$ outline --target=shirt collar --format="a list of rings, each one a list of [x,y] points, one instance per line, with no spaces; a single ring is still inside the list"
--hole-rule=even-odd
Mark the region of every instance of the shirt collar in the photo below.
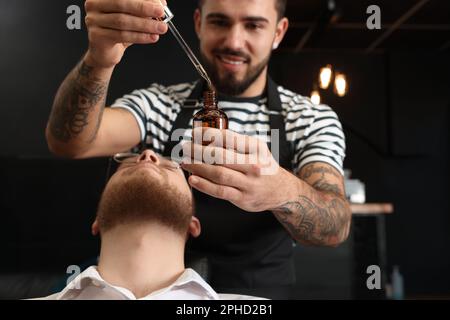
[[[104,287],[108,285],[101,277],[96,267],[95,266],[91,266],[77,276],[70,282],[67,285],[57,296],[57,300],[65,299],[71,296],[74,292],[83,290],[86,286],[92,285],[100,287]]]
[[[188,267],[183,273],[173,284],[166,288],[157,291],[163,290],[167,291],[190,284],[196,284],[201,291],[202,291],[209,297],[214,300],[219,300],[219,296],[209,284],[194,270]]]
[[[103,288],[108,287],[114,289],[129,299],[136,299],[132,292],[125,288],[112,285],[103,280],[98,271],[96,266],[91,266],[76,277],[57,295],[56,299],[58,300],[70,298],[76,291],[80,291],[90,285],[92,285]],[[175,289],[192,284],[196,285],[198,289],[202,291],[208,297],[213,300],[219,300],[219,296],[205,280],[195,271],[193,269],[187,268],[176,281],[169,286],[153,292],[141,299],[150,299]]]

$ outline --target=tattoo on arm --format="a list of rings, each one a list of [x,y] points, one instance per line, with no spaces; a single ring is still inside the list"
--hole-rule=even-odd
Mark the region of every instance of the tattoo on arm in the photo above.
[[[332,184],[327,182],[322,179],[320,179],[313,183],[313,185],[314,189],[329,193],[330,193],[343,197],[343,191],[341,187],[340,187],[336,184]]]
[[[342,234],[346,232],[343,231],[347,222],[346,210],[343,199],[335,198],[329,201],[314,199],[304,196],[299,196],[297,200],[285,203],[280,207],[274,210],[275,215],[291,234],[296,239],[304,243],[316,245],[325,245],[338,242],[343,238]]]
[[[92,76],[92,70],[94,69],[83,62],[74,70],[75,75],[71,74],[62,87],[56,98],[51,116],[50,115],[49,127],[53,136],[60,141],[67,142],[79,136],[90,123],[89,115],[102,100],[104,104],[100,106],[101,109],[98,116],[95,120],[96,121],[95,128],[87,142],[92,142],[95,138],[99,129],[105,102],[108,83],[107,81],[103,81]]]
[[[342,176],[334,169],[327,165],[315,164],[309,164],[301,173],[300,178],[305,181],[308,181],[314,174],[319,176],[318,179],[311,183],[314,189],[324,192],[337,195],[341,197],[345,198],[345,193],[342,187],[337,184],[330,183],[329,180],[331,180],[326,177],[330,175],[335,178],[342,179]]]
[[[301,175],[301,179],[305,180],[309,178],[314,174],[320,174],[322,179],[326,178],[325,177],[325,174],[330,174],[334,176],[335,177],[340,178],[341,176],[333,169],[328,166],[312,164],[306,166]]]
[[[318,175],[318,179],[311,184],[311,186],[305,183],[304,192],[298,196],[296,200],[285,203],[279,207],[272,210],[277,218],[295,239],[304,243],[315,245],[326,245],[332,243],[338,243],[347,236],[351,214],[341,186],[328,182],[325,175],[328,174],[341,178],[333,169],[318,165],[311,165],[305,169],[301,177],[303,179],[311,178],[313,174]]]

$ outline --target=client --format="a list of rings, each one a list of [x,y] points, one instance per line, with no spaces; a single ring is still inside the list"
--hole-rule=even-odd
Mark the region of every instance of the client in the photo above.
[[[173,300],[186,299],[216,300],[221,299],[258,299],[254,297],[230,294],[217,294],[198,273],[184,266],[184,253],[186,241],[189,236],[198,237],[201,231],[200,222],[194,215],[193,195],[178,164],[166,158],[159,157],[153,151],[147,150],[140,154],[131,154],[114,158],[122,164],[108,182],[102,194],[93,228],[98,230],[101,237],[101,248],[98,265],[90,267],[76,277],[60,292],[41,299],[56,300],[86,299],[119,300],[149,299],[156,300],[169,299]]]

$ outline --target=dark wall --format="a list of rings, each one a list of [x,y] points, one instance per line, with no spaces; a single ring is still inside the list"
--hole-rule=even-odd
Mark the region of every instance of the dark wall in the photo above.
[[[314,76],[322,64],[331,63],[347,74],[350,81],[350,92],[345,98],[337,98],[331,93],[324,93],[324,101],[335,109],[344,124],[347,141],[347,155],[345,166],[353,171],[353,176],[366,182],[367,202],[394,202],[395,213],[387,219],[388,261],[390,265],[399,264],[404,275],[407,293],[413,295],[437,293],[450,293],[450,226],[448,153],[449,145],[448,135],[450,98],[450,62],[448,55],[406,52],[374,55],[350,54],[275,54],[271,66],[271,74],[281,84],[302,94],[309,95]],[[83,1],[56,1],[0,0],[0,118],[2,122],[0,133],[1,155],[10,170],[3,168],[2,177],[8,177],[6,188],[22,192],[13,199],[20,202],[20,206],[11,207],[11,198],[2,193],[1,211],[23,216],[43,209],[54,213],[40,226],[35,217],[29,221],[34,225],[49,228],[64,215],[64,205],[70,206],[73,199],[66,194],[56,200],[50,196],[44,196],[46,188],[52,193],[64,186],[48,182],[49,176],[42,176],[50,169],[60,180],[73,181],[81,188],[84,182],[102,178],[103,162],[70,164],[78,174],[70,174],[50,168],[39,172],[39,163],[29,159],[51,158],[46,146],[44,130],[56,89],[67,73],[79,60],[87,45],[85,28],[81,31],[66,30],[66,8],[73,3],[82,6]],[[110,102],[133,89],[146,86],[152,82],[172,83],[195,79],[195,72],[173,38],[168,35],[156,46],[132,46],[114,73],[108,100]],[[82,225],[77,224],[75,212],[71,217],[73,224],[64,219],[63,230],[85,229],[81,235],[73,231],[67,233],[73,239],[85,239],[95,203],[101,188],[100,183],[83,193],[85,202],[70,210],[83,212],[79,217]],[[173,1],[171,8],[176,15],[175,22],[191,44],[197,44],[191,21],[195,0],[185,1]],[[42,196],[27,202],[29,192],[37,188]],[[11,217],[2,223],[16,225],[25,218]],[[28,161],[13,167],[10,162],[19,157]],[[65,234],[60,230],[51,239],[57,239]],[[76,193],[78,188],[71,188],[68,193]]]
[[[407,283],[405,287],[413,292],[434,291],[449,292],[450,284],[450,254],[450,222],[449,189],[450,179],[449,172],[450,82],[450,62],[449,55],[413,55],[404,54],[392,56],[390,60],[390,74],[391,88],[390,105],[392,112],[392,148],[394,157],[381,162],[385,176],[382,187],[385,193],[395,198],[397,209],[389,224],[390,253],[392,262],[403,265]]]
[[[84,18],[83,0],[36,1],[20,0],[14,1],[0,0],[0,90],[0,117],[3,121],[2,128],[0,155],[48,156],[44,134],[46,123],[57,88],[66,75],[80,59],[87,48],[87,37],[84,24],[81,31],[71,31],[66,28],[66,10],[69,5],[75,4],[81,6]],[[153,82],[171,83],[195,79],[195,72],[173,37],[169,35],[161,40],[158,45],[139,45],[131,47],[118,67],[112,80],[108,100],[110,104],[117,98],[133,89],[144,87]],[[196,1],[175,1],[171,7],[176,16],[174,21],[190,43],[196,43],[196,38],[192,23],[191,23]]]
[[[344,167],[351,169],[353,177],[366,183],[366,197],[368,202],[393,202],[395,213],[387,218],[387,245],[389,266],[399,265],[405,279],[406,292],[413,295],[450,292],[450,254],[449,167],[450,63],[449,54],[429,54],[416,52],[402,53],[397,52],[377,55],[325,54],[275,55],[271,72],[279,82],[296,91],[309,94],[314,80],[310,78],[324,64],[331,63],[346,73],[350,81],[350,92],[345,98],[339,98],[328,92],[323,93],[324,102],[331,105],[338,114],[344,126],[347,142],[347,156]]]

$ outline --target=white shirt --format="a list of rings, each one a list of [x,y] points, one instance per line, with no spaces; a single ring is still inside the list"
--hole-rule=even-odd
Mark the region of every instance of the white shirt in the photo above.
[[[230,294],[217,294],[208,283],[206,283],[200,275],[192,269],[187,268],[179,278],[169,286],[153,292],[146,296],[139,299],[128,289],[112,285],[103,280],[98,271],[96,266],[91,266],[70,282],[61,292],[42,298],[36,300],[259,300],[263,298],[242,295]]]

